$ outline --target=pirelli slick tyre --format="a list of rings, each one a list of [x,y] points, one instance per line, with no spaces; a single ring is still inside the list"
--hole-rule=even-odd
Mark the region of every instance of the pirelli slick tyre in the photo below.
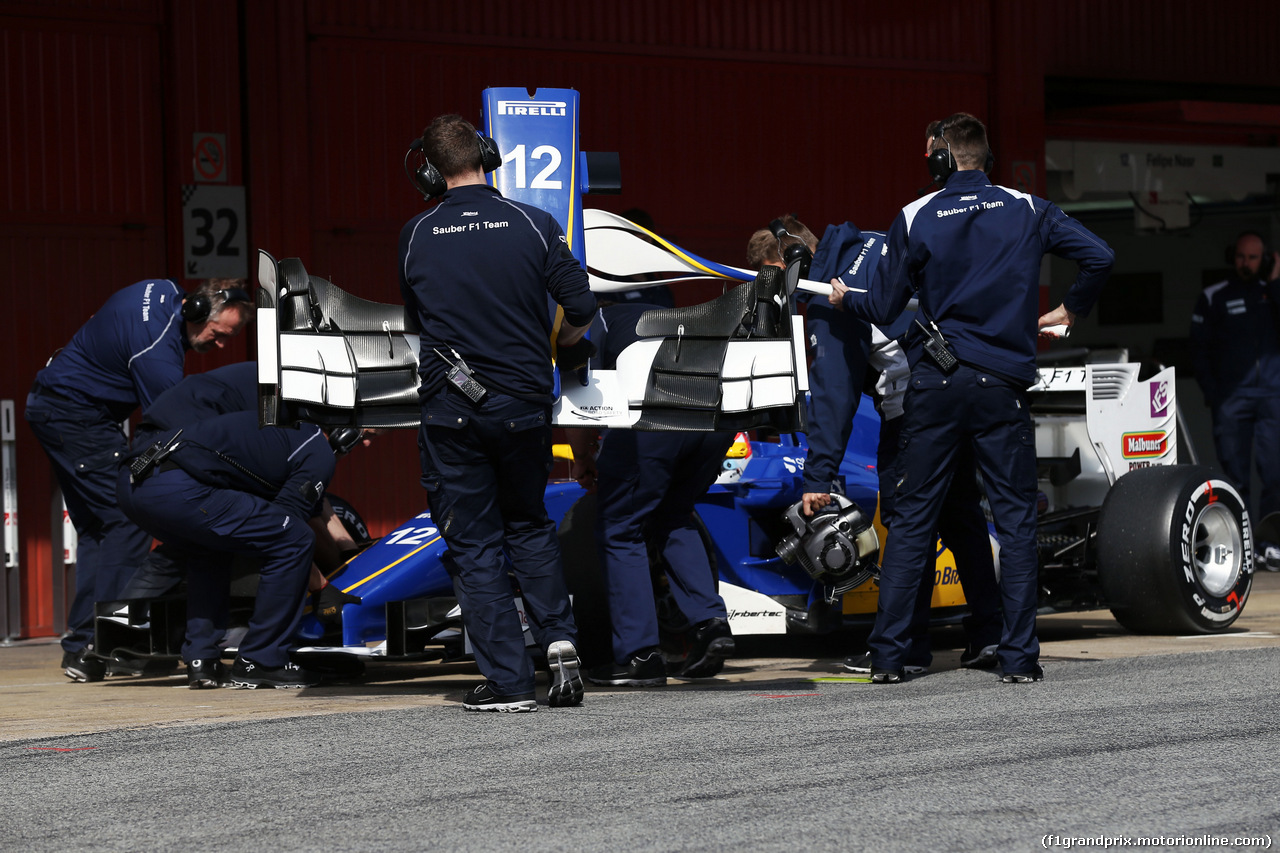
[[[358,544],[367,542],[370,538],[367,526],[362,517],[354,507],[344,499],[329,493],[324,496],[329,500],[335,514],[339,518],[347,532],[353,539]]]
[[[1139,633],[1212,633],[1224,630],[1237,620],[1247,601],[1253,578],[1252,534],[1243,502],[1235,489],[1211,469],[1199,466],[1175,465],[1139,469],[1121,477],[1110,491],[1100,513],[1097,534],[1097,551],[1100,582],[1109,607],[1122,626]]]

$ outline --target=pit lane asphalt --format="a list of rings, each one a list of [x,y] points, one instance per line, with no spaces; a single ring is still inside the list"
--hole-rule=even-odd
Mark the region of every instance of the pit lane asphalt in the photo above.
[[[647,690],[589,688],[583,707],[517,715],[463,713],[458,701],[476,678],[469,666],[382,667],[362,682],[297,691],[188,691],[180,679],[116,678],[88,686],[59,681],[57,644],[26,643],[0,651],[0,850],[475,850],[788,850],[1041,849],[1043,836],[1280,837],[1280,576],[1262,573],[1234,632],[1207,638],[1134,637],[1101,612],[1043,617],[1040,624],[1047,680],[1037,685],[1002,685],[994,674],[957,669],[959,631],[936,629],[934,671],[897,686],[809,680],[831,675],[856,634],[829,641],[751,639],[720,680]]]

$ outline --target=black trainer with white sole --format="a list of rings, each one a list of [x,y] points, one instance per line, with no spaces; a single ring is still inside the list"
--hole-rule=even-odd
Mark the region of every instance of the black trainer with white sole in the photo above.
[[[62,665],[64,674],[74,682],[83,683],[102,681],[105,677],[107,668],[106,661],[93,655],[88,648],[79,652],[63,652]]]
[[[467,711],[484,711],[508,713],[535,712],[539,709],[533,692],[510,695],[502,695],[495,693],[487,681],[475,687],[466,694],[463,701],[463,708]]]
[[[588,678],[593,684],[619,686],[643,687],[664,686],[667,681],[665,662],[657,649],[648,649],[633,655],[626,664],[609,664],[592,668],[588,673]]]
[[[237,656],[231,670],[230,683],[233,688],[242,689],[255,689],[259,687],[269,687],[279,689],[298,689],[317,685],[320,680],[316,675],[294,663],[290,662],[280,667],[266,667]]]
[[[998,664],[998,644],[990,644],[975,651],[972,645],[967,646],[961,655],[960,662],[961,667],[973,669],[994,669]]]
[[[905,681],[905,675],[904,671],[900,669],[896,670],[890,669],[873,668],[871,672],[871,682],[875,684],[896,684]]]
[[[201,689],[222,687],[228,685],[226,670],[220,659],[198,659],[187,662],[187,680],[189,689]]]
[[[566,640],[553,642],[547,648],[547,659],[550,671],[550,684],[548,692],[548,707],[568,707],[581,705],[584,693],[584,686],[580,671],[581,665],[576,648],[572,642]]]
[[[715,676],[723,669],[724,661],[735,653],[736,646],[726,618],[711,618],[698,623],[693,629],[693,638],[690,650],[683,665],[674,675],[679,678],[688,679],[709,678]]]
[[[857,673],[871,673],[873,669],[871,661],[871,652],[866,652],[861,655],[852,655],[846,658],[842,666],[847,671]],[[928,671],[928,666],[907,664],[903,668],[903,673],[914,675],[922,674]]]
[[[1018,683],[1032,683],[1042,681],[1044,676],[1042,668],[1037,667],[1034,671],[1024,672],[1007,673],[1002,676],[1002,682],[1007,684]]]

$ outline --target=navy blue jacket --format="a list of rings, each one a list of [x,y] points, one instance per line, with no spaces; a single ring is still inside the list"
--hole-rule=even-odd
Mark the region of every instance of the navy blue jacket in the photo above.
[[[850,291],[844,298],[845,308],[878,325],[895,321],[917,289],[922,311],[934,320],[960,360],[1025,387],[1034,382],[1041,258],[1048,252],[1077,262],[1080,271],[1064,300],[1065,307],[1079,316],[1087,314],[1097,298],[1115,258],[1106,243],[1047,200],[990,183],[986,174],[976,169],[956,172],[944,188],[903,207],[889,231],[887,256],[877,270],[869,293]],[[907,333],[907,354],[913,367],[923,355],[923,336],[916,327]]]
[[[615,369],[618,356],[631,344],[642,339],[636,332],[636,327],[641,315],[650,310],[660,309],[665,306],[639,302],[628,302],[608,305],[599,311],[591,326],[590,337],[597,350],[596,355],[592,358],[594,368]]]
[[[245,411],[221,415],[182,426],[175,451],[168,458],[198,482],[214,487],[246,492],[269,501],[304,521],[311,516],[335,470],[335,457],[325,435],[318,427],[308,424],[295,428],[273,427],[259,428],[255,411]],[[159,440],[168,440],[179,431],[171,430],[160,435]]]
[[[813,359],[809,372],[808,431],[809,450],[804,472],[804,492],[843,491],[843,481],[838,472],[852,431],[852,419],[860,401],[870,345],[871,327],[866,321],[848,312],[835,311],[824,296],[809,295],[806,322],[809,346]],[[851,222],[829,225],[816,249],[808,278],[825,283],[838,276],[848,286],[866,288],[883,255],[885,236],[882,232],[862,232]]]
[[[257,361],[246,361],[217,368],[213,370],[188,376],[158,397],[150,406],[144,409],[139,428],[139,436],[145,431],[164,431],[231,412],[257,411]]]
[[[189,346],[180,310],[184,293],[172,280],[142,280],[115,293],[76,333],[69,344],[35,377],[38,385],[90,407],[106,409],[115,421],[125,420],[139,405],[148,406],[163,392],[182,380],[185,351]]]
[[[1198,300],[1192,318],[1191,329],[1192,355],[1195,374],[1210,406],[1216,406],[1236,392],[1268,396],[1280,393],[1280,282],[1245,282],[1233,277],[1205,288]]]
[[[547,296],[564,307],[565,321],[578,327],[589,323],[596,307],[585,270],[569,251],[561,228],[551,215],[535,207],[506,199],[495,189],[486,185],[468,185],[449,190],[437,205],[409,221],[402,230],[399,245],[401,293],[420,326],[420,396],[426,401],[442,388],[447,367],[433,348],[452,358],[451,348],[464,358],[482,385],[517,397],[550,403],[553,384],[550,343],[555,311]]]

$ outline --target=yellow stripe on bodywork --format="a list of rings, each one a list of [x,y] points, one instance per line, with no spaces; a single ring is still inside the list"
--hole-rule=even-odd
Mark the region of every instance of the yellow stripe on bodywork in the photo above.
[[[655,233],[638,224],[632,223],[636,229],[638,229],[654,239],[657,243],[679,258],[700,271],[712,277],[721,278],[729,278],[724,274],[711,269],[695,260],[678,247]]]
[[[441,536],[438,536],[401,558],[376,571],[352,585],[343,589],[343,592],[348,593],[390,569],[398,565],[441,539]]]

